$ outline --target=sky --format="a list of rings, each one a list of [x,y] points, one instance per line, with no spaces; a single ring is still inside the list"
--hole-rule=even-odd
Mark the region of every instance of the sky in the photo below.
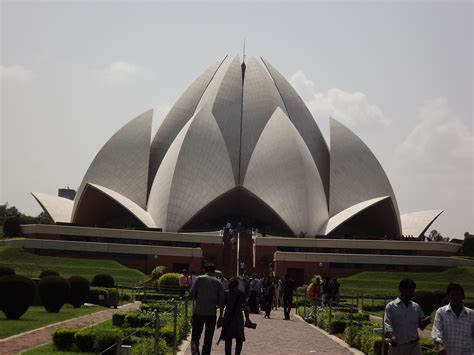
[[[364,140],[383,166],[393,187],[401,213],[443,208],[443,213],[431,227],[446,237],[461,239],[466,231],[474,233],[474,210],[473,61],[473,1],[430,2],[426,1],[245,2],[65,1],[1,1],[1,88],[0,203],[8,202],[26,213],[35,215],[42,211],[30,195],[31,191],[57,194],[57,189],[66,186],[77,189],[89,165],[104,143],[126,122],[151,108],[155,108],[154,129],[187,86],[209,66],[225,55],[241,55],[244,39],[247,57],[260,56],[268,60],[291,82],[308,106],[330,145],[328,130],[330,116],[340,120]]]

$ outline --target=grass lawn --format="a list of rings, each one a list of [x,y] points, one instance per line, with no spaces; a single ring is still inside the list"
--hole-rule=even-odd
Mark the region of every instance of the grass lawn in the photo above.
[[[54,353],[54,355],[86,355],[95,354],[93,353],[86,353],[72,352],[68,352],[56,351],[52,343],[51,342],[46,344],[45,344],[28,350],[20,353],[23,355],[35,355],[50,354]]]
[[[21,248],[16,248],[0,246],[0,266],[5,266],[14,268],[17,274],[24,275],[28,277],[38,277],[41,272],[45,270],[55,270],[62,276],[67,278],[74,275],[82,276],[90,280],[97,274],[103,273],[112,275],[117,283],[135,283],[141,281],[146,280],[148,276],[137,270],[126,267],[115,261],[107,260],[87,259],[41,256],[30,253]]]
[[[418,291],[422,290],[427,291],[445,291],[448,284],[451,282],[459,283],[464,287],[467,299],[474,299],[474,267],[454,267],[441,272],[426,273],[408,272],[364,272],[345,278],[338,279],[341,285],[341,294],[348,295],[353,293],[382,296],[387,295],[397,295],[399,281],[404,278],[411,278],[416,282]]]
[[[83,307],[76,309],[67,303],[60,311],[59,313],[47,313],[43,306],[32,306],[27,311],[19,320],[8,320],[2,312],[0,312],[0,339],[2,339],[17,334],[51,324],[69,319],[78,317],[107,309],[104,307],[99,306]]]

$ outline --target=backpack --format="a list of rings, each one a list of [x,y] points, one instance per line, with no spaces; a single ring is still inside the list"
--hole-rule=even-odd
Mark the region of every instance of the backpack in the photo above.
[[[308,286],[306,294],[307,296],[307,297],[311,298],[315,297],[314,284],[312,283]]]

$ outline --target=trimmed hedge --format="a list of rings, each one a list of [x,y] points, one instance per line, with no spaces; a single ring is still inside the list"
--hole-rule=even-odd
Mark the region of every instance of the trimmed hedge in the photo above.
[[[76,344],[79,351],[86,352],[94,352],[94,344],[96,332],[97,331],[93,328],[84,328],[77,331],[74,338]]]
[[[52,338],[54,346],[56,350],[63,351],[71,351],[75,342],[75,336],[79,329],[73,328],[58,328],[53,331]]]
[[[33,281],[27,277],[15,275],[8,276],[4,276],[0,278],[0,308],[8,319],[19,319],[27,310],[34,300],[36,287]]]
[[[53,270],[45,270],[40,273],[39,278],[42,279],[48,276],[59,276],[61,275],[57,272]]]
[[[90,283],[86,278],[79,276],[73,276],[69,278],[70,290],[70,296],[69,300],[71,304],[74,308],[80,308],[86,301],[89,294]]]
[[[0,267],[0,277],[5,276],[9,276],[16,275],[15,270],[9,267]]]
[[[46,276],[40,280],[38,286],[38,290],[44,307],[48,313],[58,313],[63,306],[69,298],[70,291],[70,287],[69,282],[65,279],[59,276]]]
[[[158,313],[167,312],[172,312],[174,308],[173,304],[170,303],[165,301],[155,301],[151,303],[142,303],[140,306],[140,310],[144,312],[160,312]]]
[[[112,324],[119,327],[123,326],[125,319],[126,314],[124,313],[114,313],[112,316]]]
[[[86,300],[90,303],[101,305],[109,306],[108,302],[112,302],[116,305],[118,298],[118,294],[116,289],[114,288],[92,287],[90,287],[88,296]]]
[[[114,279],[111,275],[107,274],[97,274],[99,275],[95,275],[92,281],[91,285],[95,287],[101,287],[110,288],[114,287],[115,283]]]
[[[179,287],[179,282],[180,274],[178,273],[164,273],[158,280],[158,285],[160,286],[164,286]]]
[[[136,342],[132,348],[132,350],[131,354],[134,355],[153,354],[154,352],[154,339],[152,338],[144,338]],[[159,339],[158,351],[158,355],[164,355],[168,353],[167,345],[165,341],[163,339]]]

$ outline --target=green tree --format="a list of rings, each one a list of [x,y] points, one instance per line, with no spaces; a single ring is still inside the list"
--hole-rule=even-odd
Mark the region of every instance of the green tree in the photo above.
[[[462,246],[462,254],[468,256],[474,256],[474,235],[469,234],[471,233],[466,232],[464,235],[465,238],[464,239]]]

